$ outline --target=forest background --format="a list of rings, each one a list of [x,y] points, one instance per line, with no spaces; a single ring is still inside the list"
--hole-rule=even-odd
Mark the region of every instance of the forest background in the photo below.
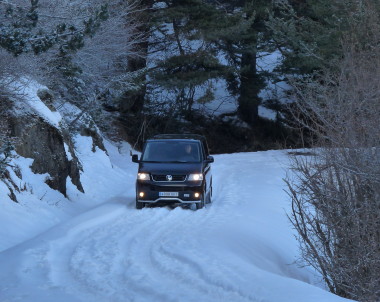
[[[292,82],[296,79],[312,78],[323,69],[334,65],[342,56],[342,39],[351,29],[348,21],[355,13],[357,2],[321,1],[210,1],[189,0],[161,1],[143,0],[139,2],[117,1],[68,1],[55,5],[50,1],[1,1],[1,68],[8,81],[20,76],[31,75],[47,86],[64,102],[71,102],[94,117],[102,130],[112,135],[120,136],[140,148],[144,139],[157,133],[194,132],[206,135],[215,153],[298,147],[309,144],[294,125],[294,114],[290,110],[293,91]]]

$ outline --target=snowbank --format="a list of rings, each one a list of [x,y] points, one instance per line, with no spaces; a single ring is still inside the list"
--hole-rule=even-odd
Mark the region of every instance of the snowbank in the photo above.
[[[18,156],[10,163],[19,169],[22,176],[22,180],[9,168],[14,183],[20,188],[20,192],[14,191],[19,204],[14,202],[9,197],[9,189],[0,181],[0,251],[4,250],[33,237],[49,228],[99,204],[114,196],[123,196],[126,187],[125,179],[131,177],[132,172],[123,170],[116,166],[112,166],[109,158],[105,152],[99,149],[95,152],[91,152],[92,144],[91,137],[76,136],[77,155],[83,166],[81,179],[85,194],[81,193],[71,182],[67,177],[67,198],[57,191],[50,188],[44,181],[50,176],[46,174],[34,174],[31,170],[32,159],[28,159]],[[118,154],[117,147],[107,142],[108,153]]]

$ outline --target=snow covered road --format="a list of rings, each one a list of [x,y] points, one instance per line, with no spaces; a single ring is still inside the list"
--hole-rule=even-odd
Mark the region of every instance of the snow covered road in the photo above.
[[[136,167],[129,163],[119,162],[119,166],[128,170],[124,195],[110,199],[95,208],[67,221],[36,237],[17,246],[0,253],[0,302],[22,301],[57,302],[194,301],[198,302],[215,301],[272,301],[307,302],[348,301],[331,294],[315,285],[317,280],[312,271],[294,264],[298,254],[298,246],[286,214],[289,204],[282,179],[285,175],[286,151],[269,151],[216,156],[213,166],[214,188],[213,203],[198,211],[177,207],[173,209],[166,207],[145,208],[141,210],[134,210],[134,179]]]

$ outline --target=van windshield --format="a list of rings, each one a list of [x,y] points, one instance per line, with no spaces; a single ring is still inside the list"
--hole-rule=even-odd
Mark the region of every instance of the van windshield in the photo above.
[[[177,141],[152,141],[147,143],[144,152],[142,156],[142,161],[149,162],[201,162],[201,156],[199,143],[195,142]]]

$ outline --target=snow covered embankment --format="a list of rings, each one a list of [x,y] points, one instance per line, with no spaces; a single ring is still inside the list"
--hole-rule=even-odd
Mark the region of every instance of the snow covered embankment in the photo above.
[[[32,80],[24,79],[19,83],[11,83],[16,87],[11,87],[20,94],[13,101],[13,106],[8,124],[10,133],[16,138],[16,151],[8,169],[5,179],[0,182],[0,252],[35,236],[51,227],[91,208],[113,196],[121,196],[124,191],[123,187],[127,172],[112,166],[109,158],[105,152],[95,145],[92,136],[82,136],[78,134],[70,136],[66,130],[67,120],[70,113],[75,117],[80,113],[79,109],[68,104],[60,105],[60,111],[55,110],[53,102],[49,97],[49,90]],[[110,145],[110,152],[117,148]],[[107,193],[103,188],[107,186]]]
[[[0,293],[3,301],[116,301],[268,301],[297,302],[346,301],[316,286],[316,278],[311,270],[298,268],[294,263],[298,254],[298,246],[285,213],[289,206],[282,180],[287,161],[285,152],[275,151],[217,156],[213,166],[214,184],[214,203],[199,211],[179,208],[146,208],[140,211],[134,210],[134,191],[133,184],[136,168],[127,156],[121,156],[110,146],[112,162],[125,183],[114,198],[109,198],[113,188],[98,182],[98,200],[102,199],[105,203],[70,220],[33,239],[0,254]]]

